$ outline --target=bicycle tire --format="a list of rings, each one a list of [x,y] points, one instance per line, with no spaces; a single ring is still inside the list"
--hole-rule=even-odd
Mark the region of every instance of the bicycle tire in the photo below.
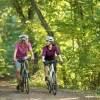
[[[53,89],[53,94],[56,95],[57,93],[57,85],[55,84],[53,84],[52,89],[53,87],[52,91]]]
[[[49,93],[51,93],[52,89],[51,83],[48,81],[48,87]]]
[[[26,79],[25,82],[26,80],[25,85],[26,93],[29,94],[29,81],[27,77]]]
[[[52,83],[56,83],[56,76],[54,71],[52,74]]]
[[[53,83],[52,84],[52,90],[54,95],[56,95],[57,91],[57,87],[56,80],[56,76],[54,72],[52,74]]]
[[[24,77],[21,82],[20,86],[21,90],[20,88],[21,92],[24,92]]]

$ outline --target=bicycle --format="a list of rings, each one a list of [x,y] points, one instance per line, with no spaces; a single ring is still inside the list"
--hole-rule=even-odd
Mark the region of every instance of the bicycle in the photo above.
[[[26,93],[29,94],[29,74],[26,67],[26,60],[30,60],[28,59],[21,59],[17,60],[21,63],[21,69],[20,73],[21,77],[21,81],[20,88],[21,92],[25,92],[23,91],[26,90]]]
[[[48,61],[46,62],[51,65],[49,66],[50,68],[49,73],[49,77],[47,83],[48,89],[50,94],[52,91],[55,96],[57,92],[57,87],[56,74],[54,67],[54,63],[56,63],[56,61],[54,60],[50,61]]]

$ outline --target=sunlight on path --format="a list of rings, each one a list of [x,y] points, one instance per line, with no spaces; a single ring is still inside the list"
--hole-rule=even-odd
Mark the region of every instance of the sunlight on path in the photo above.
[[[62,100],[79,100],[79,97],[74,97],[76,98],[69,98],[59,99]]]

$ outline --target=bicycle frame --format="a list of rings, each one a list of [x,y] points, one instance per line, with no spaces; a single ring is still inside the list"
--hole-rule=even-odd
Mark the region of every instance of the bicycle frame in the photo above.
[[[50,66],[50,82],[53,83],[54,83],[54,80],[52,76],[54,72],[55,73],[53,62]]]
[[[20,59],[19,61],[21,64],[21,72],[20,70],[21,78],[21,90],[23,93],[25,89],[27,94],[29,93],[29,89],[28,76],[27,67],[26,69],[25,61],[28,59]]]
[[[55,96],[56,95],[57,89],[56,79],[56,75],[53,62],[52,60],[50,63],[49,78],[48,85],[49,93],[51,93],[51,90]]]
[[[21,63],[22,70],[21,75],[22,73],[22,77],[28,78],[28,74],[26,74],[27,73],[27,69],[24,61],[23,63]],[[25,70],[26,72],[25,74],[24,72]]]

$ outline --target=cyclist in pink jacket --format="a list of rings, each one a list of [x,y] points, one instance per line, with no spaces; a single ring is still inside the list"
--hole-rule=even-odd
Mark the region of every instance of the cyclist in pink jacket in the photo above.
[[[17,88],[19,91],[19,86],[21,78],[20,75],[21,63],[17,61],[19,60],[17,59],[21,59],[27,57],[27,53],[30,52],[31,54],[31,59],[34,59],[33,52],[31,44],[28,40],[28,35],[20,35],[19,38],[21,40],[17,43],[16,44],[14,52],[14,57],[13,57],[16,67],[16,75],[18,86],[17,84]]]

